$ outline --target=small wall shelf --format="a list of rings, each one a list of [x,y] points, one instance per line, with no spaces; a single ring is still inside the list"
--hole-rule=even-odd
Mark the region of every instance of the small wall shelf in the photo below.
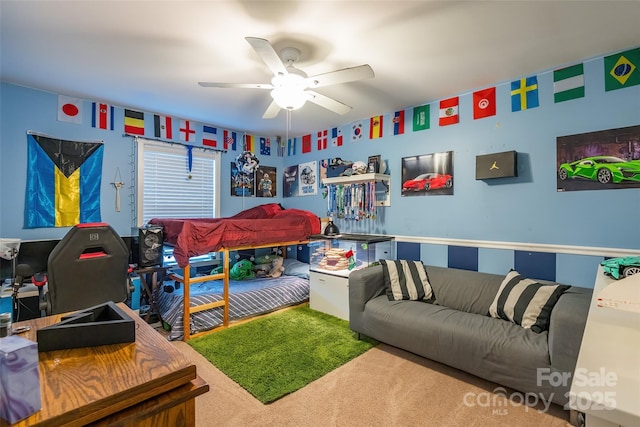
[[[354,184],[370,182],[382,183],[385,188],[385,199],[377,199],[375,204],[377,207],[384,206],[390,206],[390,175],[377,173],[367,173],[365,174],[360,174],[348,176],[344,176],[329,178],[323,178],[321,182],[325,185],[337,185]]]

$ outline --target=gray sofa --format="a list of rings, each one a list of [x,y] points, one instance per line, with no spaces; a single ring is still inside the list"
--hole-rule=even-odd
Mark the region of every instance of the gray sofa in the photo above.
[[[350,273],[349,279],[349,311],[350,328],[356,332],[435,361],[445,364],[523,393],[532,393],[563,406],[567,403],[571,379],[558,386],[558,381],[548,381],[549,375],[556,380],[558,373],[573,373],[579,351],[592,293],[591,289],[572,287],[562,294],[551,313],[549,330],[537,333],[509,321],[488,316],[489,308],[505,276],[457,269],[425,266],[435,298],[433,302],[411,301],[390,301],[386,294],[382,265],[376,265]]]

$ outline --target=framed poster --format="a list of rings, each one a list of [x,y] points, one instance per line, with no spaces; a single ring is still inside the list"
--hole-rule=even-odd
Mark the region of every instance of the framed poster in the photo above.
[[[447,195],[453,195],[454,190],[453,181],[453,151],[433,153],[402,158],[402,196]]]
[[[376,155],[374,156],[370,156],[368,157],[367,170],[368,173],[380,173],[381,155]]]
[[[298,195],[298,164],[293,166],[289,166],[284,168],[283,177],[283,186],[282,184],[283,192],[283,197],[292,197]]]
[[[317,162],[315,161],[303,163],[298,166],[299,174],[298,172],[300,184],[299,185],[299,195],[304,196],[312,195],[316,195],[318,192],[317,180],[318,180]]]
[[[277,170],[275,167],[265,166],[260,165],[256,170],[255,175],[256,190],[255,193],[257,197],[277,197]]]
[[[640,126],[627,127],[558,137],[557,142],[556,175],[558,192],[586,190],[599,190],[629,188],[640,188]]]
[[[231,162],[231,166],[230,173],[231,177],[230,181],[231,189],[231,196],[237,196],[241,197],[252,196],[254,195],[254,173],[247,174],[239,171],[237,167],[236,162]]]

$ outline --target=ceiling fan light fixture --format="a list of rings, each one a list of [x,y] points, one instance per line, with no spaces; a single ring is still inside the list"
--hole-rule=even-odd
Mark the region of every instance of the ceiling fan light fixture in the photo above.
[[[274,88],[271,92],[272,97],[281,108],[290,110],[294,110],[302,107],[308,99],[308,97],[304,90],[306,87],[306,75],[303,73],[295,69],[291,70],[286,74],[277,74],[272,80],[272,84]]]
[[[304,91],[297,88],[291,89],[280,87],[282,88],[277,88],[271,91],[271,96],[280,107],[284,109],[293,110],[301,108],[304,105],[308,98],[307,94]]]
[[[334,99],[311,90],[320,87],[351,82],[374,77],[373,71],[368,64],[327,72],[310,77],[303,71],[295,67],[301,56],[300,50],[293,47],[284,47],[279,57],[269,40],[255,37],[244,37],[273,74],[271,84],[220,83],[212,82],[197,82],[202,87],[266,89],[271,90],[272,100],[262,117],[268,119],[276,117],[280,109],[292,110],[301,108],[308,101],[337,114],[345,114],[353,108]]]

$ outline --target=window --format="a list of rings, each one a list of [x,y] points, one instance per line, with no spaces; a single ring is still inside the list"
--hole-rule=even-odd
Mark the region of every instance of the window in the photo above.
[[[216,151],[194,146],[191,151],[191,172],[189,168],[188,148],[184,145],[167,143],[137,138],[138,148],[137,189],[138,193],[137,202],[138,209],[137,222],[140,227],[153,218],[211,218],[217,216],[219,209],[219,175],[220,153]]]

